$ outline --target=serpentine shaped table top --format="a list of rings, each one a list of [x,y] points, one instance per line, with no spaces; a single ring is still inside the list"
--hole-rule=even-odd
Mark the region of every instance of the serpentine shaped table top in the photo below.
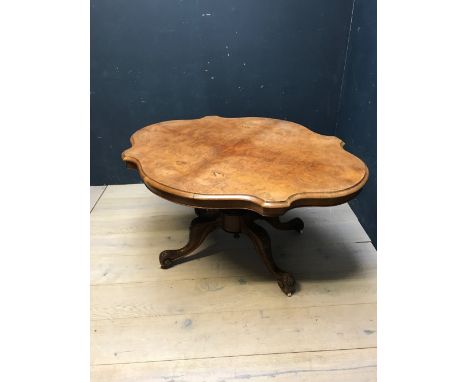
[[[277,216],[296,206],[327,206],[340,204],[354,197],[366,183],[368,176],[368,169],[360,159],[343,149],[344,143],[337,137],[318,134],[301,125],[288,121],[257,117],[231,118],[210,116],[192,120],[176,120],[157,123],[143,128],[134,133],[131,138],[132,147],[123,152],[122,159],[131,167],[137,168],[143,181],[151,191],[171,201],[197,208],[216,209],[228,208],[247,209],[266,216]]]

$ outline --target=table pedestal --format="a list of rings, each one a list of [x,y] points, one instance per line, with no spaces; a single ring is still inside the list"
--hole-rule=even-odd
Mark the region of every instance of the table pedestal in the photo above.
[[[209,233],[218,228],[222,228],[226,232],[234,234],[234,237],[238,238],[240,233],[246,234],[251,240],[255,246],[257,252],[270,272],[276,279],[280,288],[286,295],[291,296],[295,291],[295,278],[289,273],[280,269],[276,264],[272,256],[270,238],[266,230],[255,222],[255,220],[263,220],[269,223],[275,228],[282,230],[295,230],[299,232],[303,231],[304,225],[301,219],[295,218],[287,222],[281,222],[278,217],[266,217],[248,210],[236,210],[224,209],[216,210],[195,208],[197,216],[191,223],[188,243],[182,248],[175,250],[166,250],[162,252],[159,257],[161,268],[166,269],[171,267],[183,261],[190,260],[190,254],[200,246]]]

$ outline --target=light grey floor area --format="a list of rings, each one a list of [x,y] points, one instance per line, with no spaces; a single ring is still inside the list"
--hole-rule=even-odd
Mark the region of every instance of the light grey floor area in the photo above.
[[[90,211],[92,211],[97,202],[103,193],[107,186],[91,186],[90,189]]]

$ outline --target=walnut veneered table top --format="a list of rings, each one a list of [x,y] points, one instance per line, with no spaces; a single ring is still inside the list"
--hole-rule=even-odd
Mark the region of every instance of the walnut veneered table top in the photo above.
[[[317,134],[301,125],[287,121],[259,117],[229,118],[210,116],[193,120],[177,120],[157,123],[138,130],[131,138],[132,147],[123,152],[122,157],[127,164],[137,168],[144,183],[153,192],[172,201],[198,208],[211,208],[248,209],[267,216],[281,215],[290,208],[304,206],[337,205],[355,196],[368,180],[368,169],[362,161],[343,149],[343,142],[336,137]]]

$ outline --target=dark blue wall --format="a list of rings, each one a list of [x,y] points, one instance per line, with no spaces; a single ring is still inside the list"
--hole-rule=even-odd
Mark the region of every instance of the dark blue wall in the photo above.
[[[339,115],[335,134],[347,143],[345,148],[365,161],[370,171],[370,176],[367,184],[357,198],[349,203],[376,247],[377,245],[377,172],[376,163],[377,159],[376,144],[376,52],[376,0],[355,0],[352,18],[346,61],[343,85],[339,105]]]
[[[323,134],[334,135],[350,19],[352,0],[146,0],[92,0],[91,5],[91,185],[140,182],[137,174],[126,169],[120,158],[121,152],[129,146],[129,136],[143,126],[163,120],[193,118],[209,115],[232,116],[264,116],[292,120]]]

